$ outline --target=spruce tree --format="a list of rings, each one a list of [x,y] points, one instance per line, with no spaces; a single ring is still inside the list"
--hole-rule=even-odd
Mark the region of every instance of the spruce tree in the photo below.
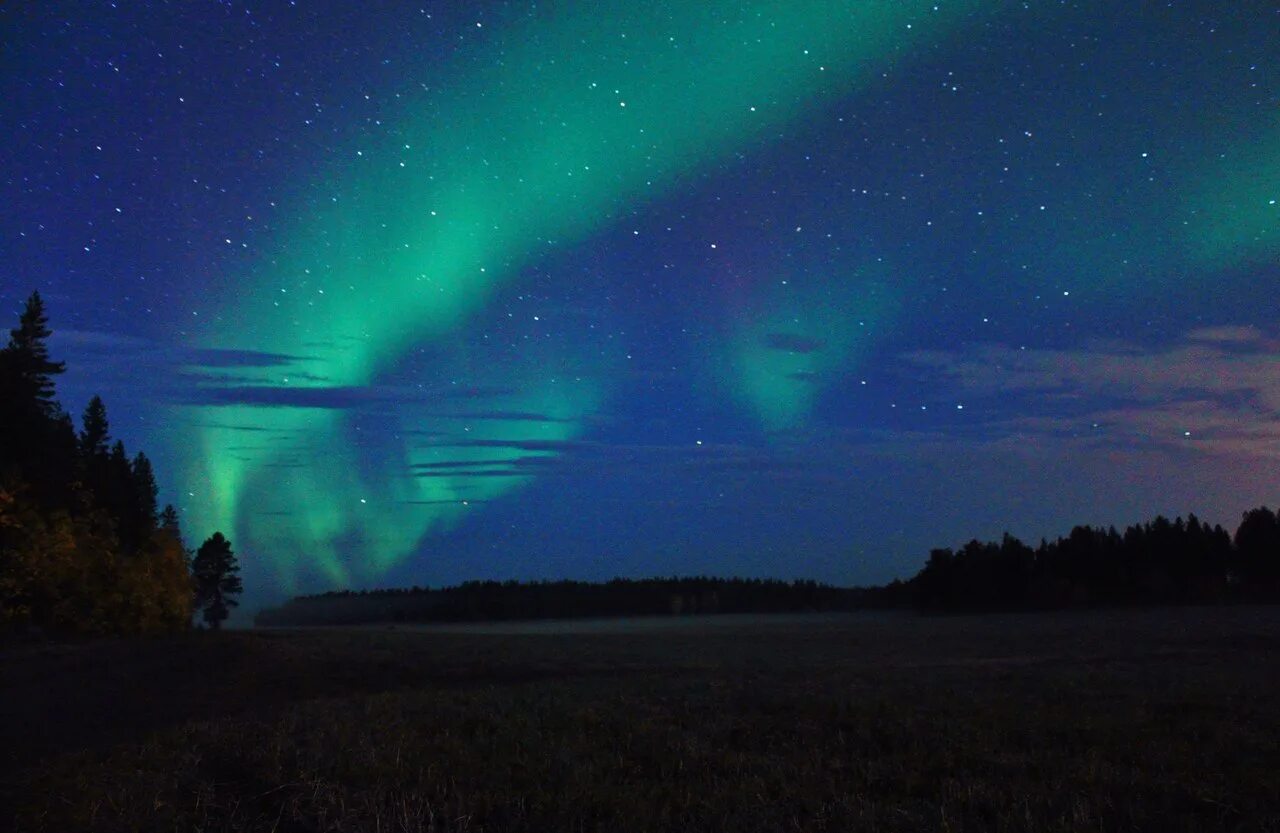
[[[9,342],[0,352],[0,475],[40,481],[41,492],[48,479],[32,469],[49,461],[52,452],[56,462],[60,462],[59,449],[50,448],[56,439],[55,422],[60,410],[54,396],[55,390],[54,377],[65,370],[65,364],[51,360],[46,342],[51,333],[39,293],[33,293],[27,301],[17,328],[11,330]]]
[[[42,300],[38,292],[33,292],[26,302],[18,327],[10,331],[10,339],[5,351],[8,355],[8,371],[20,387],[16,393],[25,400],[32,402],[40,415],[51,418],[57,413],[58,407],[55,398],[55,376],[65,371],[65,363],[51,361],[46,341],[52,335]]]
[[[100,396],[95,395],[86,406],[82,419],[82,429],[79,436],[79,443],[82,456],[87,459],[106,458],[110,434],[105,404]]]
[[[196,609],[200,610],[204,621],[213,629],[217,630],[229,615],[230,609],[238,605],[238,601],[233,597],[240,594],[243,589],[239,574],[239,567],[230,543],[220,532],[216,532],[199,547],[192,564]]]
[[[137,525],[137,503],[131,465],[122,440],[116,440],[103,464],[102,476],[96,487],[95,501],[97,506],[107,512],[115,521],[120,545],[124,551],[131,552],[140,544]]]
[[[158,489],[151,464],[145,453],[139,452],[134,458],[131,465],[132,494],[134,499],[134,518],[139,534],[139,538],[143,538],[157,527],[157,516]]]
[[[170,504],[166,504],[159,516],[158,523],[159,528],[171,533],[176,537],[180,538],[181,534],[179,517],[176,509]]]

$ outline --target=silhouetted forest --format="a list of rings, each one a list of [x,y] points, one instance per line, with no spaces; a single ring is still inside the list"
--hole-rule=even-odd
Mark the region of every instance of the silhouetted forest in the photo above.
[[[1280,517],[1265,507],[1247,511],[1234,537],[1219,525],[1210,526],[1193,516],[1171,520],[1163,517],[1119,531],[1078,526],[1065,537],[1032,548],[1007,533],[1000,542],[971,541],[959,550],[934,549],[923,569],[912,579],[872,588],[842,588],[815,582],[703,577],[583,582],[468,582],[455,587],[344,591],[298,597],[279,607],[261,611],[254,621],[261,626],[346,625],[392,622],[414,623],[655,615],[840,611],[874,608],[917,608],[927,611],[979,612],[1147,605],[1280,601]]]
[[[121,441],[112,442],[105,403],[95,395],[84,410],[79,432],[55,397],[55,379],[66,367],[50,358],[47,342],[51,332],[40,295],[32,294],[0,358],[0,632],[37,629],[47,633],[150,633],[183,629],[189,625],[192,608],[192,587],[176,512],[170,506],[158,511],[156,482],[150,461],[142,452],[130,457]]]
[[[602,583],[573,581],[523,582],[469,582],[453,587],[334,592],[296,598],[277,608],[260,611],[254,622],[263,626],[357,624],[385,622],[440,622],[728,613],[756,613],[851,610],[874,603],[869,590],[834,587],[811,581],[784,581],[734,578],[676,577],[633,580],[617,579]]]
[[[1065,537],[1041,543],[1034,549],[1008,534],[999,542],[971,541],[959,550],[933,549],[926,565],[911,581],[885,589],[894,598],[936,611],[1045,609],[1098,606],[1280,601],[1280,520],[1272,510],[1262,507],[1246,512],[1233,538],[1221,525],[1210,526],[1192,515],[1185,520],[1160,518],[1119,530],[1078,526]]]

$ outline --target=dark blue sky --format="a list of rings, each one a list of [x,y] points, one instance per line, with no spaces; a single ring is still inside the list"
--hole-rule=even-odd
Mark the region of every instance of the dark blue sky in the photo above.
[[[12,319],[32,288],[45,295],[68,372],[59,392],[74,414],[94,392],[106,398],[115,435],[156,459],[164,497],[182,508],[191,542],[220,527],[238,546],[253,599],[342,585],[437,584],[479,578],[731,573],[866,583],[914,573],[929,548],[1009,531],[1033,539],[1065,533],[1073,523],[1118,523],[1192,511],[1222,524],[1280,493],[1280,330],[1280,8],[1273,2],[805,2],[790,4],[16,3],[0,10],[0,305]]]

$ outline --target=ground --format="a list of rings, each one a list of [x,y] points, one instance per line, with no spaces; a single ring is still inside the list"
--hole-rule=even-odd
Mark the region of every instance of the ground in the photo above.
[[[228,632],[162,640],[11,646],[0,651],[0,802],[19,830],[531,831],[1038,830],[1280,830],[1280,607],[1234,607],[965,617],[882,614],[696,618],[422,628]]]

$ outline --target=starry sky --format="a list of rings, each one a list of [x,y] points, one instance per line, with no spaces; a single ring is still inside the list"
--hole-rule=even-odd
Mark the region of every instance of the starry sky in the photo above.
[[[236,543],[251,603],[335,588],[451,583],[472,578],[581,578],[707,573],[874,583],[914,574],[931,548],[1009,532],[1034,541],[1082,523],[1115,524],[1190,512],[1233,527],[1243,509],[1280,499],[1280,13],[1276,1],[948,0],[421,2],[202,2],[17,2],[0,9],[0,307],[12,322],[31,289],[47,299],[57,355],[70,363],[59,393],[74,415],[94,392],[106,398],[114,435],[154,458],[165,499],[179,507],[190,544],[219,529]]]

